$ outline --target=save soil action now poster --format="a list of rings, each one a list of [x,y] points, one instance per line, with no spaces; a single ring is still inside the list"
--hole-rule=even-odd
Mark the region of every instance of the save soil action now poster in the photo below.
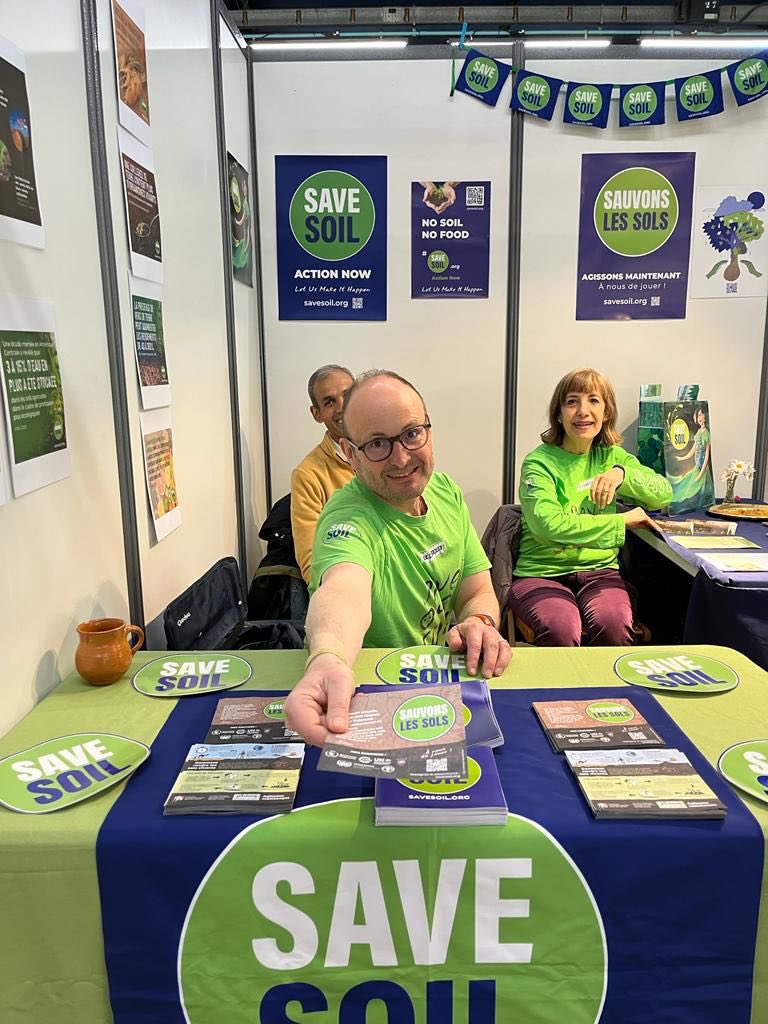
[[[0,299],[0,372],[9,454],[10,469],[14,495],[18,497],[70,475],[70,468],[62,381],[56,344],[53,306],[41,301],[12,298]]]
[[[26,84],[26,62],[23,53],[8,40],[0,36],[0,238],[43,249],[45,242],[34,165],[30,110]]]
[[[576,320],[684,319],[686,314],[695,153],[678,152],[674,153],[638,153],[586,154],[582,156],[576,301]]]
[[[411,264],[412,298],[487,298],[489,293],[489,257],[491,186],[489,181],[470,182],[430,180],[411,182],[412,260]]]
[[[275,156],[279,320],[324,320],[385,321],[387,316],[387,158],[383,156]]]

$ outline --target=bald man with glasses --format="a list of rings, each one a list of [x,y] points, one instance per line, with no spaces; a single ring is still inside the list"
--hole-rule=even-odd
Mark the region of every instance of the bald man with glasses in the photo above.
[[[318,522],[312,554],[311,600],[306,624],[309,652],[303,677],[285,703],[289,724],[317,746],[323,743],[327,731],[342,732],[347,728],[349,702],[356,686],[351,668],[362,646],[393,648],[447,643],[452,651],[466,651],[468,672],[475,674],[481,660],[483,676],[500,675],[509,662],[512,650],[498,632],[499,609],[490,579],[489,563],[474,529],[461,491],[447,475],[434,472],[431,425],[422,397],[410,382],[390,371],[370,371],[357,379],[345,396],[341,447],[356,477],[330,498]]]

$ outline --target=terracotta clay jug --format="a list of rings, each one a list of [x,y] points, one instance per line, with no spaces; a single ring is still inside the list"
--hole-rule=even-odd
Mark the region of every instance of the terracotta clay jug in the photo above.
[[[130,666],[134,652],[144,643],[144,631],[138,626],[126,624],[121,618],[100,618],[81,623],[76,627],[80,638],[78,647],[75,653],[75,666],[81,677],[94,685],[105,685],[114,682],[123,676]],[[130,644],[128,638],[131,634],[136,634],[138,638],[134,644]]]

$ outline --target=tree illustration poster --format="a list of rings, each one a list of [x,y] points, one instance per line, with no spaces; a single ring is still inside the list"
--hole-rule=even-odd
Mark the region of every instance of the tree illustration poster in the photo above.
[[[11,478],[14,495],[18,497],[70,475],[70,467],[62,379],[56,342],[53,307],[45,302],[8,297],[0,301],[0,378],[6,425]]]
[[[694,214],[690,298],[764,298],[768,293],[768,234],[766,230],[768,181],[759,186],[749,185],[709,186],[697,188]]]

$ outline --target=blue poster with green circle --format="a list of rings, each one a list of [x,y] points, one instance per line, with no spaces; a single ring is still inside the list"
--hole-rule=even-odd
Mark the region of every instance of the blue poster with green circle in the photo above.
[[[582,156],[576,311],[576,320],[685,319],[686,312],[695,156],[693,152],[586,154]]]
[[[386,156],[275,156],[279,320],[330,320],[385,321],[387,315],[387,162]]]

